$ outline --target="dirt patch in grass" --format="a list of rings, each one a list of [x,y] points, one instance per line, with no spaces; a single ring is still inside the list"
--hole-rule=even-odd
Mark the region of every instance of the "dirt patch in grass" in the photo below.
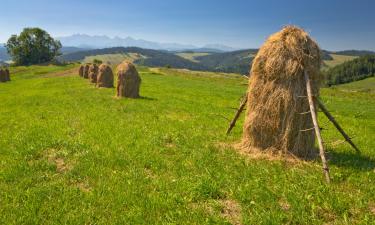
[[[237,201],[230,199],[224,199],[222,200],[208,201],[193,203],[189,205],[193,209],[203,209],[206,214],[210,215],[214,215],[214,214],[218,215],[229,222],[230,224],[235,225],[241,225],[242,223],[242,210],[240,205]]]
[[[375,203],[371,203],[373,204],[370,204],[369,209],[370,212],[374,215],[375,215]]]
[[[280,199],[278,203],[279,203],[280,208],[284,211],[289,211],[290,209],[290,204],[284,199]]]
[[[230,222],[231,224],[236,225],[241,225],[242,216],[241,213],[241,208],[239,203],[233,200],[227,200],[229,199],[220,201],[222,208],[221,212],[221,216]]]
[[[65,159],[61,156],[60,157],[56,149],[48,149],[45,153],[45,155],[49,163],[56,165],[56,171],[59,173],[63,173],[69,171],[73,168],[73,165],[69,163],[67,163]]]
[[[80,183],[76,183],[76,187],[83,192],[88,193],[92,191],[92,189],[88,183],[86,182],[78,182]]]

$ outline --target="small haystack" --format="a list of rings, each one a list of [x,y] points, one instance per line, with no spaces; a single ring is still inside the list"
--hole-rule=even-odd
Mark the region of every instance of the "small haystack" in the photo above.
[[[7,81],[11,81],[10,76],[10,72],[8,68],[6,68],[5,71],[6,78],[5,76],[6,80]]]
[[[321,59],[321,52],[318,46],[308,35],[304,30],[293,26],[287,26],[279,32],[270,36],[266,42],[260,49],[256,57],[253,61],[251,75],[249,79],[247,109],[242,142],[244,148],[248,150],[259,150],[285,153],[289,153],[302,158],[307,158],[316,155],[316,150],[314,147],[315,140],[314,127],[310,111],[309,102],[306,97],[307,93],[306,84],[304,73],[308,72],[311,82],[313,96],[318,97],[319,93],[319,87]]]
[[[124,62],[120,64],[117,68],[117,78],[118,76],[117,85],[117,97],[121,97],[136,98],[140,97],[139,93],[141,81],[141,79],[134,65],[130,62],[124,61]]]
[[[97,78],[97,87],[104,87],[109,88],[113,87],[114,78],[112,70],[110,66],[105,64],[101,64],[98,70],[99,70]]]
[[[0,82],[6,82],[6,75],[4,70],[0,68]]]
[[[98,66],[96,64],[92,64],[89,68],[89,72],[88,77],[90,82],[92,83],[96,83],[97,81],[98,70]]]
[[[79,68],[78,73],[80,77],[83,77],[84,73],[84,65],[81,65]]]
[[[88,64],[87,63],[84,67],[83,72],[83,78],[88,79],[90,65]]]

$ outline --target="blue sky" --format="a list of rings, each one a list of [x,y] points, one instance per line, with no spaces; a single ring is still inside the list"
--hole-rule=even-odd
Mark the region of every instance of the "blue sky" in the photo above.
[[[77,33],[83,33],[91,35],[101,35],[139,38],[152,41],[202,45],[216,43],[242,48],[252,48],[259,47],[264,41],[266,37],[282,28],[285,24],[293,24],[303,27],[318,41],[322,48],[330,50],[357,49],[375,50],[375,0],[317,0],[313,1],[303,0],[190,0],[57,0],[0,0],[0,42],[5,42],[11,34],[19,33],[25,27],[32,27],[37,26],[45,29],[54,36],[66,36]]]

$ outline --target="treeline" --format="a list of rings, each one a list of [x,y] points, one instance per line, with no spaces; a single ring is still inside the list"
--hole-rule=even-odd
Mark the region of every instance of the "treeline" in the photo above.
[[[366,55],[355,59],[336,66],[324,72],[326,83],[328,86],[346,83],[363,79],[374,76],[375,72],[375,55]]]

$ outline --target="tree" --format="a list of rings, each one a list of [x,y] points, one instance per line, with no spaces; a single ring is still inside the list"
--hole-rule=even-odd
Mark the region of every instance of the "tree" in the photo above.
[[[27,65],[43,63],[53,60],[56,56],[60,55],[59,51],[62,46],[58,40],[54,40],[47,32],[39,28],[25,28],[20,34],[19,36],[15,35],[11,36],[6,45],[7,50],[15,64],[20,65]]]
[[[93,64],[102,64],[103,62],[103,61],[98,59],[94,59],[93,62]]]

